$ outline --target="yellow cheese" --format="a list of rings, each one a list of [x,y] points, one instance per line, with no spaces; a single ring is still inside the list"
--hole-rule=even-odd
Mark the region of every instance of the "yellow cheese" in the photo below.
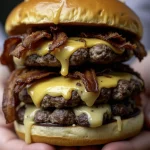
[[[102,126],[103,122],[103,118],[105,113],[107,114],[110,119],[111,115],[111,110],[110,105],[104,104],[105,105],[100,105],[96,107],[91,107],[83,106],[74,108],[73,110],[76,116],[79,116],[84,113],[88,116],[88,121],[90,125],[90,127],[94,128],[97,127]],[[25,142],[28,144],[32,143],[31,134],[32,125],[34,125],[35,124],[34,119],[36,112],[40,109],[38,109],[33,105],[26,105],[26,108],[24,118],[25,134]],[[71,126],[75,126],[74,124]]]
[[[29,51],[28,52],[27,56],[31,55],[32,54],[38,54],[39,56],[43,56],[49,53],[49,47],[52,43],[52,41],[44,41],[40,42],[38,46],[33,50]]]
[[[117,122],[118,127],[118,131],[121,131],[122,129],[122,121],[120,116],[116,116],[112,118],[115,119]]]
[[[111,117],[111,109],[109,105],[105,104],[106,105],[100,105],[97,107],[91,107],[83,106],[75,108],[74,107],[74,112],[76,116],[80,116],[82,114],[86,114],[88,117],[88,121],[90,125],[90,127],[92,127],[93,128],[102,126],[103,122],[104,114],[108,114],[109,118]]]
[[[69,61],[70,57],[77,49],[85,47],[85,43],[77,41],[72,40],[68,40],[66,44],[65,45],[60,47],[61,48],[57,48],[53,51],[52,52],[51,54],[55,56],[59,61],[60,62],[62,67],[61,69],[61,73],[64,77],[65,76],[68,74],[69,66]]]
[[[31,105],[27,105],[27,107],[25,111],[24,119],[25,133],[25,141],[28,145],[29,144],[32,142],[31,139],[31,130],[32,126],[34,123],[34,118],[35,114],[39,109],[38,110],[35,106]]]
[[[16,68],[23,68],[24,66],[24,61],[25,63],[24,58],[22,58],[18,59],[17,57],[13,57],[13,60],[15,64]]]
[[[121,54],[125,51],[124,50],[120,50],[114,47],[106,41],[95,38],[83,38],[82,38],[73,37],[69,39],[76,40],[82,39],[85,40],[86,46],[88,48],[90,48],[96,45],[101,44],[105,45],[109,47],[117,54]]]
[[[119,80],[124,79],[129,81],[132,77],[132,75],[127,73],[112,73],[107,76],[101,76],[97,77],[98,82],[99,86],[99,92],[96,93],[92,92],[87,92],[81,80],[79,80],[61,77],[56,77],[39,81],[29,87],[28,88],[28,93],[31,97],[34,103],[37,107],[40,107],[41,102],[45,95],[47,95],[47,94],[54,97],[62,96],[67,100],[69,100],[71,97],[73,89],[74,90],[76,90],[80,96],[82,100],[83,101],[85,102],[87,106],[92,106],[95,102],[96,100],[99,96],[101,88],[111,88],[116,87]],[[78,84],[79,83],[81,84]]]
[[[72,55],[73,53],[74,52],[80,48],[90,48],[96,45],[101,44],[107,45],[109,47],[116,53],[118,54],[122,54],[124,52],[123,50],[119,50],[117,49],[107,42],[106,41],[94,38],[86,38],[70,37],[72,38],[68,38],[67,43],[60,47],[59,49],[64,51],[64,49],[66,49],[65,52],[70,51],[70,48],[68,50],[68,46],[71,47],[71,49],[75,49],[76,50],[72,51]],[[49,53],[51,53],[53,54],[53,50],[52,52],[49,51],[49,45],[52,44],[52,41],[42,41],[38,46],[37,48],[30,50],[28,54],[27,55],[27,56],[33,54],[38,54],[39,56],[43,56]],[[80,41],[78,40],[82,39],[86,42]]]

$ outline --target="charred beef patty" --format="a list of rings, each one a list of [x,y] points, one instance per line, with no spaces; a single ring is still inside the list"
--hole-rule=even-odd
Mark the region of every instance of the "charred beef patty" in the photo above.
[[[69,65],[72,66],[78,66],[83,64],[87,62],[90,62],[100,64],[107,64],[117,62],[123,62],[129,60],[133,53],[132,51],[126,51],[122,54],[121,55],[117,54],[109,47],[105,45],[101,44],[102,45],[98,45],[91,47],[93,48],[86,49],[88,48],[83,48],[79,49],[76,51],[71,55]],[[59,67],[61,66],[59,61],[58,61],[56,57],[50,54],[47,54],[43,56],[40,56],[36,54],[33,54],[29,56],[25,59],[25,65],[28,66],[44,66],[55,67]]]
[[[35,115],[34,119],[35,123],[39,124],[42,123],[50,123],[55,124],[62,125],[66,126],[76,124],[74,125],[86,126],[88,127],[89,125],[88,118],[87,114],[83,113],[81,115],[77,116],[76,117],[72,109],[69,109],[65,108],[63,109],[54,109],[38,110]],[[113,116],[119,116],[122,118],[127,118],[134,113],[135,109],[134,101],[130,100],[127,100],[119,103],[115,103],[111,105],[111,109],[112,113],[111,118],[106,112],[104,115],[103,123],[106,123],[112,120]],[[24,106],[20,108],[19,108],[17,112],[17,119],[19,122],[23,122],[24,118],[25,110],[25,106]]]
[[[45,66],[58,67],[62,66],[62,61],[65,61],[67,58],[67,66],[78,66],[85,63],[90,62],[97,64],[110,64],[116,62],[123,62],[129,59],[134,55],[141,61],[146,55],[146,52],[143,46],[137,37],[131,36],[123,31],[110,28],[106,30],[100,29],[102,30],[95,30],[95,26],[93,29],[87,29],[85,30],[82,26],[81,30],[75,33],[70,30],[61,27],[55,26],[56,27],[50,26],[49,28],[43,29],[29,28],[23,35],[11,36],[5,41],[5,45],[4,52],[1,57],[1,63],[6,65],[6,63],[11,70],[15,69],[15,65],[12,57],[15,57],[19,59],[22,58],[21,65],[32,66]],[[60,59],[59,54],[60,57],[62,49],[66,57]],[[66,55],[68,52],[67,48],[64,47],[72,47],[73,50]]]
[[[133,96],[137,94],[143,90],[143,86],[141,82],[137,79],[133,79],[130,81],[124,80],[120,80],[118,83],[117,87],[108,89],[106,88],[102,88],[100,94],[100,95],[96,101],[96,104],[101,103],[106,103],[109,101],[121,101],[129,97]],[[77,106],[81,104],[83,104],[83,102],[80,97],[77,91],[74,91],[73,90],[71,99],[67,100],[65,100],[62,96],[58,97],[53,97],[49,95],[45,95],[41,103],[41,107],[45,109],[51,107],[61,108],[66,107],[73,107]],[[28,104],[28,103],[32,103],[32,100],[30,96],[28,95],[27,90],[28,89],[23,89],[19,94],[19,99],[24,102]]]

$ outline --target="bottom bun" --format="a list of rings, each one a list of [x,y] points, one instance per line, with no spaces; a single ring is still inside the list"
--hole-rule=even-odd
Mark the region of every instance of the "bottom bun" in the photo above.
[[[124,120],[122,120],[122,127],[121,131],[118,130],[118,126],[117,122],[113,122],[102,126],[97,128],[91,128],[78,126],[66,127],[61,127],[43,126],[33,125],[31,131],[31,135],[32,143],[46,143],[51,145],[66,146],[80,146],[95,145],[104,144],[115,141],[122,140],[135,136],[141,131],[143,124],[144,119],[143,114],[141,111],[137,116]],[[18,124],[20,123],[15,122],[15,127],[17,134],[20,138],[24,140],[25,138],[25,130],[24,125]]]

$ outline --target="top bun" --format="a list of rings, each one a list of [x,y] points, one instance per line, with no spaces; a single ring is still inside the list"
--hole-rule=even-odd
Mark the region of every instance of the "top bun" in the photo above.
[[[139,38],[141,38],[143,33],[142,26],[140,20],[136,14],[128,7],[123,3],[117,0],[26,0],[16,7],[11,13],[8,18],[6,22],[6,32],[11,35],[16,34],[23,33],[27,27],[30,27],[38,25],[63,24],[75,25],[100,26],[102,25],[107,27],[114,27],[129,31],[133,33]]]

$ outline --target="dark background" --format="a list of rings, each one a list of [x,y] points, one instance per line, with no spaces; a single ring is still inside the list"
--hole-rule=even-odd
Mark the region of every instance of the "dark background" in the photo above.
[[[0,0],[0,21],[4,26],[7,17],[11,10],[19,3],[23,1],[24,0]]]

